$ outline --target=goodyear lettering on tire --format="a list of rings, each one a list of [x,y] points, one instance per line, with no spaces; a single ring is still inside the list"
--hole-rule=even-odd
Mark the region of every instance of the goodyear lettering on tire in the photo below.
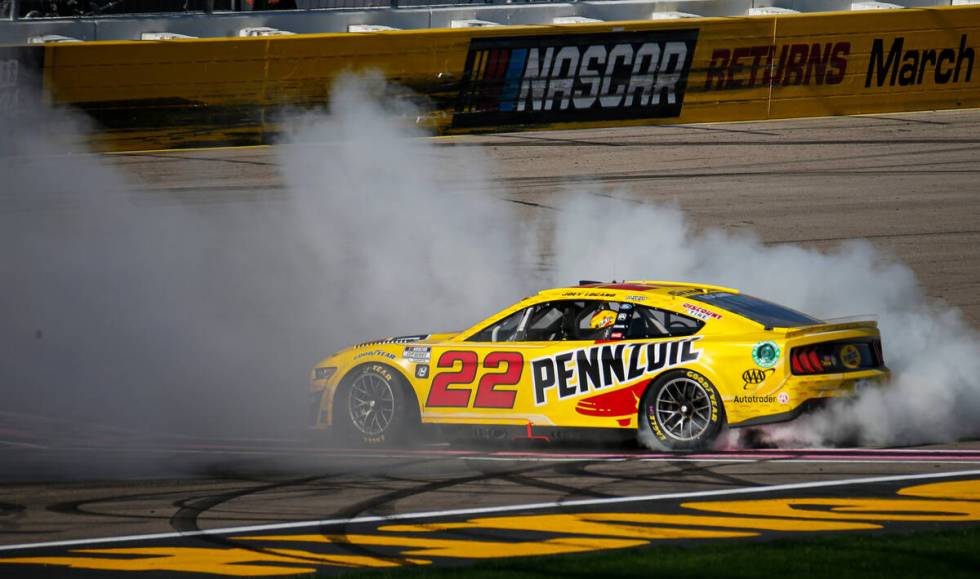
[[[647,412],[647,418],[652,431],[659,440],[666,442],[668,438],[662,430],[656,417],[656,409],[654,405],[648,405]]]
[[[389,370],[383,365],[375,364],[370,367],[370,371],[371,371],[380,375],[386,380],[390,383],[393,381],[393,377]]]
[[[688,378],[696,381],[703,386],[708,396],[711,403],[711,414],[710,418],[711,424],[717,423],[719,419],[719,404],[717,394],[713,386],[708,380],[698,373],[693,371],[686,371],[686,375]]]

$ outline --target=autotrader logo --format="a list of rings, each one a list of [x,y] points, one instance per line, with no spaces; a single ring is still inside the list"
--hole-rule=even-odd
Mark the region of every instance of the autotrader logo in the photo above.
[[[689,29],[572,35],[484,38],[471,41],[453,122],[453,127],[466,127],[620,119],[677,117],[680,113],[698,34],[698,29]]]

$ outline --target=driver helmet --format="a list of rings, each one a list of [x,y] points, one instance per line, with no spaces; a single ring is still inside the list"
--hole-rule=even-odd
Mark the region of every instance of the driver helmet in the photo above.
[[[614,310],[603,309],[596,312],[592,317],[590,321],[590,328],[594,330],[598,330],[610,327],[615,323],[617,314]]]

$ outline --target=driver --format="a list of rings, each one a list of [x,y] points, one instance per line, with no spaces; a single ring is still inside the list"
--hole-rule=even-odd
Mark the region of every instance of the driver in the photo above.
[[[616,311],[612,310],[608,304],[603,304],[596,309],[583,311],[575,318],[574,339],[585,340],[597,340],[605,338],[610,328],[615,324],[617,317]]]
[[[593,314],[590,321],[590,328],[594,331],[604,330],[614,325],[617,316],[616,312],[610,309],[600,309]]]

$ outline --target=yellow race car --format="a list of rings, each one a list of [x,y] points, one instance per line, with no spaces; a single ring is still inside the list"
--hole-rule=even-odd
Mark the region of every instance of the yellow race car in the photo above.
[[[718,286],[660,281],[631,281],[619,283],[583,282],[577,286],[545,290],[521,301],[462,332],[388,338],[353,346],[320,361],[312,371],[310,388],[312,428],[332,431],[341,441],[376,444],[403,441],[420,425],[440,425],[440,429],[464,428],[498,438],[516,435],[538,438],[615,432],[639,437],[649,445],[665,450],[697,449],[710,445],[724,426],[739,427],[790,420],[824,400],[853,394],[857,382],[887,378],[876,321],[826,323],[785,307]]]

